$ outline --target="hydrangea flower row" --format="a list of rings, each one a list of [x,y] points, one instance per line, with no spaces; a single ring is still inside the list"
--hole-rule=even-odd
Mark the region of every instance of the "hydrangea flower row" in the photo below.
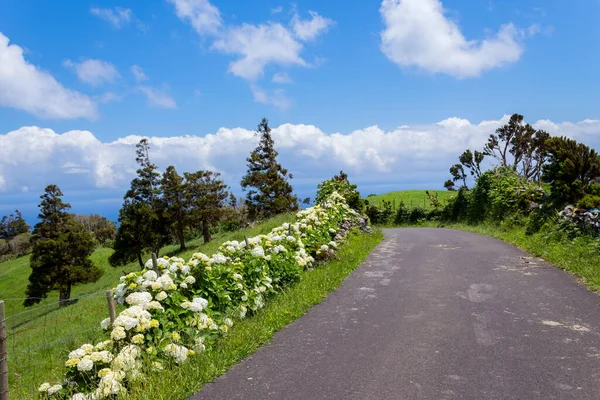
[[[155,270],[150,259],[142,271],[130,273],[120,278],[120,283],[113,290],[116,302],[127,307],[111,322],[108,318],[99,323],[106,332],[106,340],[96,344],[85,344],[70,353],[65,364],[67,372],[62,384],[43,383],[39,388],[40,398],[82,400],[114,398],[126,393],[129,384],[143,377],[142,366],[159,371],[173,364],[184,364],[188,358],[202,351],[233,326],[234,322],[263,307],[269,295],[299,279],[301,271],[333,255],[338,245],[333,239],[337,235],[339,226],[343,221],[355,218],[358,214],[348,207],[343,197],[334,192],[325,202],[297,213],[295,221],[273,229],[269,234],[256,236],[245,241],[229,241],[222,244],[216,253],[210,257],[201,253],[194,253],[189,261],[176,257],[161,257]]]

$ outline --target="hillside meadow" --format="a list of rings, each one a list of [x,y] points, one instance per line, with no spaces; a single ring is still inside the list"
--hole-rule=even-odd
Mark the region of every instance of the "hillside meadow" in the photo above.
[[[384,201],[395,202],[395,206],[398,207],[400,202],[404,202],[404,205],[409,208],[420,207],[427,209],[432,208],[431,204],[425,190],[405,190],[401,191],[394,191],[374,196],[370,196],[365,198],[371,204],[381,207]],[[448,190],[429,190],[430,193],[437,195],[440,202],[443,202],[451,198],[456,193]]]

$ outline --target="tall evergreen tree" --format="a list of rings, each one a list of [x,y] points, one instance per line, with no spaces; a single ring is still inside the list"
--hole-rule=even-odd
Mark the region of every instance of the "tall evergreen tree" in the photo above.
[[[226,200],[230,197],[226,185],[218,173],[210,171],[198,171],[194,173],[184,173],[186,181],[186,199],[190,212],[190,216],[195,225],[200,227],[202,232],[205,244],[211,240],[211,235],[210,230],[222,217]]]
[[[164,173],[161,181],[161,185],[163,193],[163,198],[165,209],[165,217],[173,228],[175,234],[180,245],[180,251],[185,250],[185,246],[184,231],[188,225],[189,213],[187,209],[186,194],[186,185],[183,179],[177,172],[175,166],[169,166]]]
[[[260,141],[258,146],[247,159],[248,170],[241,182],[242,190],[248,190],[247,202],[250,218],[267,217],[284,212],[298,209],[297,197],[292,194],[293,189],[288,180],[293,178],[291,174],[277,162],[278,153],[275,149],[268,120],[263,118],[257,129],[256,134],[260,136]]]
[[[98,281],[103,271],[93,263],[89,258],[95,247],[95,242],[89,231],[80,223],[75,220],[74,215],[67,212],[70,207],[69,203],[64,203],[61,198],[63,192],[55,185],[49,185],[41,197],[39,222],[35,227],[33,233],[33,247],[30,264],[32,270],[26,292],[27,299],[23,302],[26,307],[38,302],[53,290],[59,290],[59,300],[61,305],[67,305],[70,298],[71,290],[73,285]]]
[[[130,189],[125,193],[123,206],[119,213],[119,225],[114,245],[114,252],[109,258],[109,263],[113,266],[123,265],[136,259],[143,269],[142,251],[149,250],[158,254],[161,246],[168,242],[167,224],[164,215],[164,206],[161,196],[160,180],[157,166],[151,162],[149,155],[150,146],[147,139],[142,139],[136,146],[136,160],[140,167],[137,171],[137,177],[132,180]]]

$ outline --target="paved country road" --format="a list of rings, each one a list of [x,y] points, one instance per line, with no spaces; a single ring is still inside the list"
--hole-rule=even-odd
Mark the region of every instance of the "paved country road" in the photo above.
[[[325,301],[275,335],[273,340],[195,395],[193,399],[471,399],[600,399],[600,299],[566,273],[507,244],[489,237],[450,229],[385,229],[385,238],[361,266],[346,279],[336,292],[330,294]]]

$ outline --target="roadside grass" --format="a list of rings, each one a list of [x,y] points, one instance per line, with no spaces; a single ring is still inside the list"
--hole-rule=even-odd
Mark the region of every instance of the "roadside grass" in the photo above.
[[[275,295],[267,301],[265,307],[249,318],[238,320],[226,336],[220,339],[212,348],[189,359],[187,363],[179,367],[167,367],[161,373],[153,373],[130,389],[127,399],[185,399],[201,389],[204,384],[212,381],[242,359],[255,351],[263,344],[271,340],[275,332],[307,312],[312,306],[321,302],[329,292],[334,291],[347,275],[359,265],[383,238],[383,232],[375,229],[372,235],[354,233],[349,235],[347,243],[343,245],[337,254],[339,259],[330,261],[324,265],[303,273],[299,282]]]
[[[406,190],[402,191],[397,191],[364,198],[376,206],[381,206],[383,200],[392,202],[395,200],[397,208],[402,200],[407,208],[412,208],[420,206],[428,209],[432,208],[429,199],[426,194],[426,190]],[[429,190],[430,193],[436,193],[439,201],[443,202],[451,197],[455,192],[444,190]]]
[[[531,235],[526,235],[523,227],[517,226],[500,226],[496,224],[487,223],[472,225],[458,223],[452,224],[442,224],[435,222],[429,222],[418,226],[440,227],[460,229],[493,237],[514,245],[535,256],[540,257],[553,265],[574,275],[591,290],[596,292],[600,291],[600,243],[589,236],[581,236],[571,240],[567,239],[557,240],[551,237],[547,233],[541,232]]]
[[[58,294],[53,292],[39,304],[28,309],[22,305],[30,271],[29,256],[17,258],[0,264],[0,299],[4,299],[7,318],[9,385],[11,399],[30,399],[34,397],[40,384],[46,381],[55,381],[63,376],[65,371],[64,363],[70,350],[78,347],[83,343],[96,341],[103,337],[99,324],[108,314],[104,290],[111,289],[118,284],[120,276],[129,272],[140,270],[136,261],[123,267],[113,268],[108,264],[108,258],[112,253],[112,249],[98,248],[90,258],[105,271],[98,282],[73,287],[72,298],[80,298],[75,304],[65,307],[58,307]],[[243,240],[245,235],[249,237],[269,232],[275,227],[292,219],[293,213],[279,215],[250,228],[232,232],[215,234],[212,241],[202,245],[202,239],[195,239],[186,243],[187,250],[180,253],[178,244],[162,248],[161,255],[176,255],[188,260],[194,252],[215,253],[220,244],[228,240]],[[144,261],[151,255],[145,254]]]

